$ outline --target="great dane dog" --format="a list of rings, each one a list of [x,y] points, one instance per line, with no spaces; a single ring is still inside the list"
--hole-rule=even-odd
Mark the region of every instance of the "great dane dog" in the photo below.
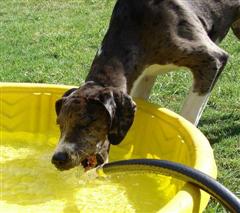
[[[76,89],[72,89],[66,92],[61,99],[56,102],[57,122],[60,126],[61,136],[51,162],[60,170],[66,170],[81,164],[87,170],[93,168],[106,162],[110,144],[117,145],[122,141],[132,124],[136,107],[131,97],[148,98],[157,75],[170,71],[178,67],[187,67],[193,74],[193,84],[183,106],[181,114],[193,124],[197,125],[212,90],[228,59],[228,54],[217,45],[225,36],[231,27],[236,36],[240,39],[240,0],[118,0],[114,8],[108,30],[94,59],[91,68],[84,85]]]

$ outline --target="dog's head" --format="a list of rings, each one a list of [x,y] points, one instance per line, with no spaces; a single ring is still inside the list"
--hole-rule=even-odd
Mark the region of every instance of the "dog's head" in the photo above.
[[[72,89],[66,92],[61,99],[56,102],[57,123],[59,124],[61,134],[60,139],[55,152],[52,158],[52,163],[60,170],[66,170],[72,168],[81,164],[86,170],[93,168],[104,163],[107,159],[110,144],[117,145],[122,141],[133,122],[135,109],[135,105],[130,96],[116,89],[109,87],[102,87],[90,82],[77,89]]]

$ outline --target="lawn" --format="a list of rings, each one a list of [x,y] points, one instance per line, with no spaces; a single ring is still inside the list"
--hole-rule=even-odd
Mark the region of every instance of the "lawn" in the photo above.
[[[107,29],[110,16],[115,0],[54,0],[50,1],[42,0],[5,0],[0,2],[0,82],[26,82],[81,85],[90,67],[93,58]],[[228,64],[215,87],[207,107],[200,122],[199,127],[208,138],[214,150],[219,172],[218,175],[218,180],[232,191],[240,197],[240,77],[240,43],[231,32],[220,46],[231,54]],[[151,102],[157,103],[178,112],[185,96],[191,83],[191,77],[190,73],[183,70],[158,77],[150,98]],[[224,212],[224,209],[218,204],[211,200],[205,212]]]

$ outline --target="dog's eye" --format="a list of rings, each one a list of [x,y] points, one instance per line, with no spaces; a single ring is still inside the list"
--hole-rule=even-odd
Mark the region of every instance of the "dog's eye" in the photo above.
[[[78,130],[82,130],[88,128],[86,127],[90,127],[88,126],[93,122],[88,122],[90,123],[83,123],[77,124],[75,128]]]
[[[81,117],[80,120],[88,123],[88,122],[92,122],[96,120],[96,118],[94,116],[90,115],[85,115]]]
[[[84,117],[83,115],[80,119],[80,121],[78,125],[77,126],[78,129],[80,129],[88,127],[91,123],[95,121],[97,119],[93,116],[89,115],[85,115]]]

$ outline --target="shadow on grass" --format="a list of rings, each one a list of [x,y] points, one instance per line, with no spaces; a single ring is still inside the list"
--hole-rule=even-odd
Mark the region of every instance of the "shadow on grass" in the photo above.
[[[218,143],[227,138],[229,138],[240,135],[240,113],[236,111],[236,112],[227,113],[223,114],[218,112],[213,114],[208,113],[208,114],[204,116],[200,122],[199,127],[199,129],[203,132],[210,142],[211,144]]]

